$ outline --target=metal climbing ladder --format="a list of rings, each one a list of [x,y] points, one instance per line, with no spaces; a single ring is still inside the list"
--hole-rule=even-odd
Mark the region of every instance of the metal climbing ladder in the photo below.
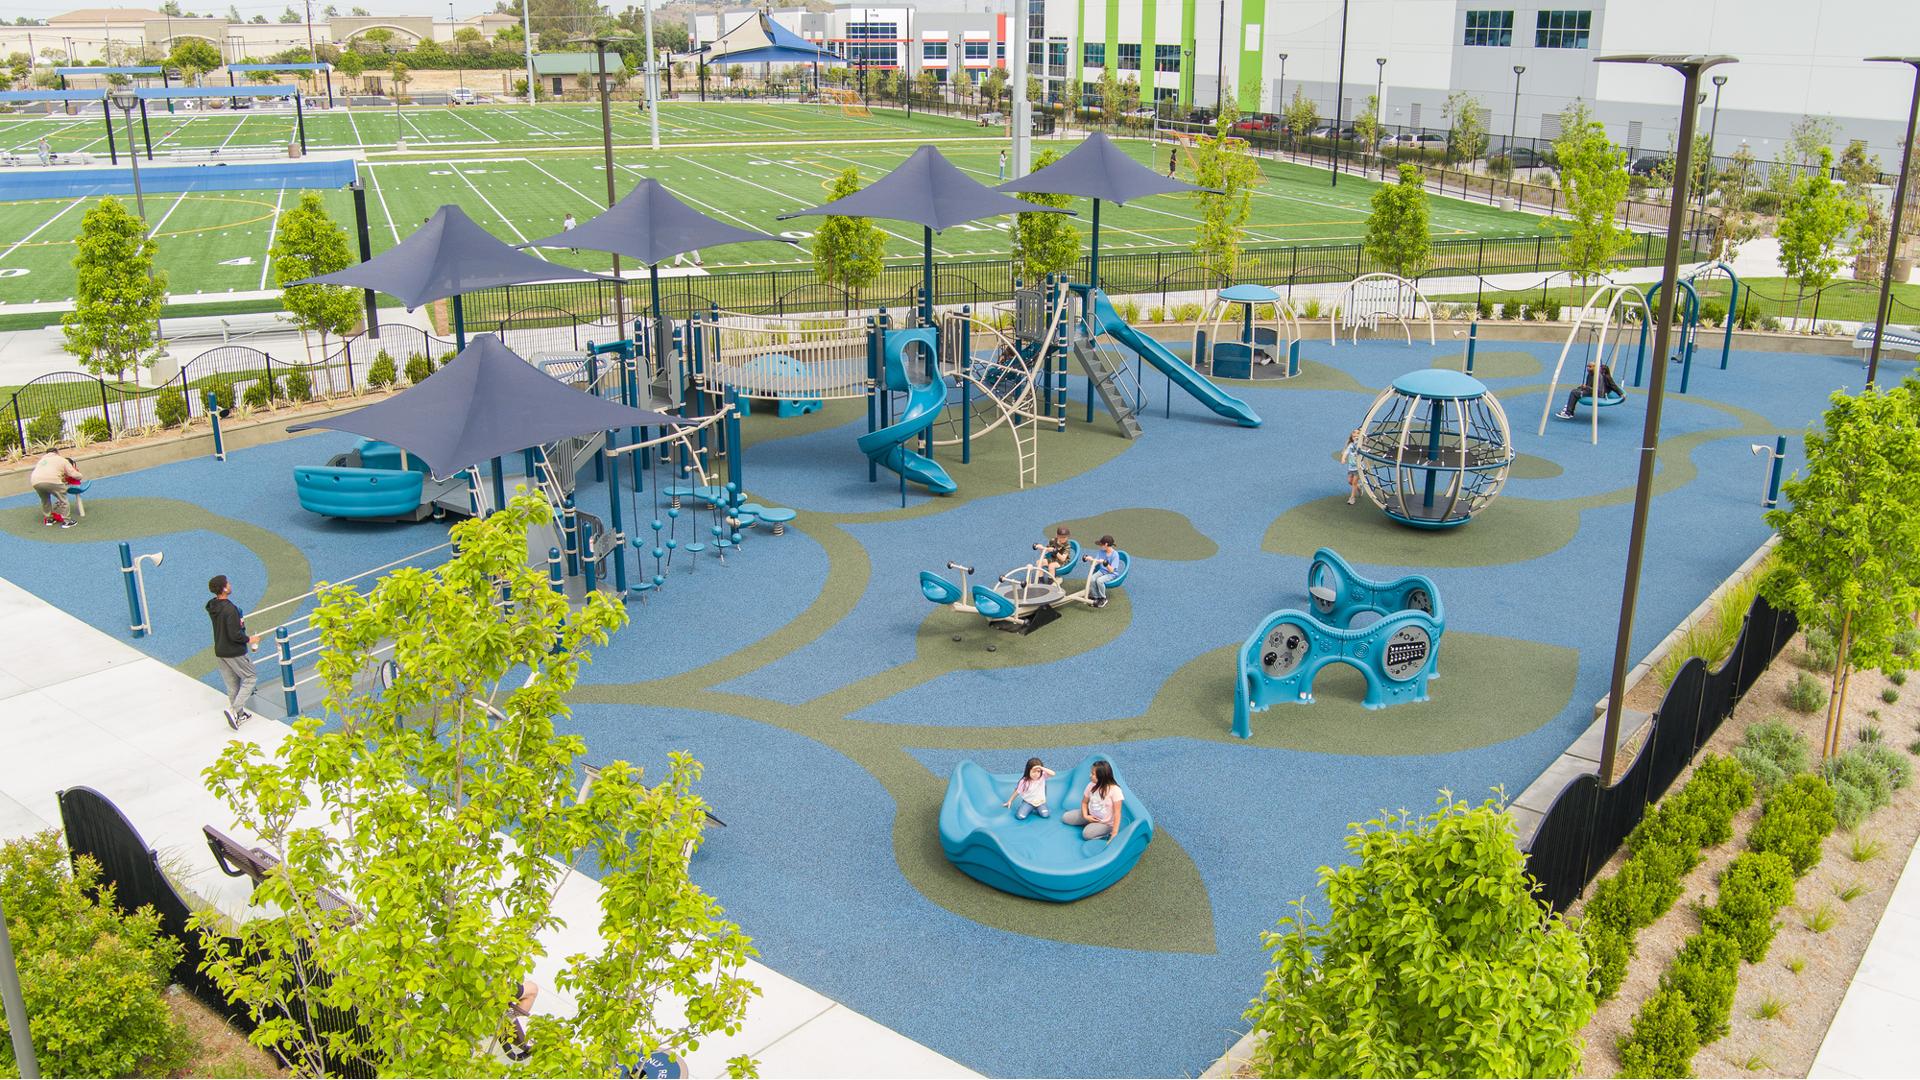
[[[1142,433],[1142,427],[1137,418],[1135,397],[1124,383],[1131,374],[1112,352],[1099,348],[1093,338],[1084,334],[1075,335],[1071,352],[1084,371],[1094,392],[1114,418],[1126,438],[1135,439]]]

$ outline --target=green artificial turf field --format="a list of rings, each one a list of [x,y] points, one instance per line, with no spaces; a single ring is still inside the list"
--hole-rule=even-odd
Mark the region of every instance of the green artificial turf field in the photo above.
[[[617,187],[623,192],[641,177],[654,176],[695,208],[745,227],[786,235],[797,244],[755,243],[717,249],[706,256],[706,271],[811,265],[807,245],[818,218],[777,222],[777,215],[825,202],[828,182],[841,170],[853,166],[869,181],[898,165],[914,150],[915,140],[817,142],[767,148],[697,147],[651,152],[625,137],[616,149]],[[447,202],[456,203],[501,239],[517,243],[553,234],[567,212],[584,221],[604,206],[606,184],[598,151],[521,149],[484,152],[382,155],[359,165],[366,188],[373,247],[377,253],[395,243]],[[147,208],[173,295],[243,292],[274,287],[268,256],[277,211],[298,197],[293,190],[148,195]],[[1321,171],[1262,159],[1263,182],[1255,192],[1247,245],[1347,243],[1362,237],[1374,183],[1349,177],[1332,189]],[[89,198],[0,202],[0,304],[64,301],[73,295],[72,248]],[[1191,196],[1170,194],[1102,210],[1102,251],[1107,253],[1188,247],[1198,215]],[[1537,218],[1450,199],[1433,198],[1431,217],[1435,237],[1531,235],[1537,232]],[[940,258],[1004,258],[1008,252],[1007,219],[959,225],[935,236],[935,251]],[[990,185],[998,179],[999,139],[947,142],[940,150],[969,174]],[[917,228],[884,221],[890,258],[915,258],[922,244]],[[551,251],[554,261],[600,270],[609,268],[602,254]],[[352,201],[345,190],[322,193],[336,220],[352,225]],[[1129,141],[1129,151],[1159,168],[1165,148]],[[1065,152],[1072,144],[1045,140],[1036,149]],[[1086,204],[1081,200],[1077,228],[1087,230]]]

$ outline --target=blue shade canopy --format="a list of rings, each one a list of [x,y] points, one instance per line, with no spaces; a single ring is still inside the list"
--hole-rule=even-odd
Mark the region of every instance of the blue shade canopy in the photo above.
[[[775,22],[768,14],[761,12],[704,46],[686,55],[704,64],[729,63],[759,63],[782,64],[824,63],[846,64],[846,58],[810,42]]]
[[[1164,176],[1138,162],[1103,134],[1094,133],[1062,158],[1026,176],[999,184],[995,190],[1005,192],[1065,194],[1124,204],[1150,195],[1210,190]]]
[[[445,476],[486,460],[563,439],[627,427],[686,423],[677,417],[622,405],[572,388],[542,372],[506,347],[494,334],[481,334],[449,363],[418,384],[386,400],[358,410],[290,426],[289,431],[321,428],[344,431],[390,443],[425,462],[435,476]]]
[[[61,76],[78,75],[141,75],[162,74],[165,69],[159,65],[123,66],[86,66],[58,66],[53,69],[54,73]]]
[[[605,211],[573,228],[519,246],[524,247],[565,247],[610,252],[638,260],[641,264],[654,265],[685,253],[726,244],[761,241],[792,243],[782,237],[733,226],[704,214],[685,204],[655,179],[642,179],[627,195]]]
[[[134,92],[138,98],[148,100],[185,99],[193,98],[216,99],[295,97],[299,88],[290,84],[261,84],[263,85],[198,87],[184,86],[135,88]]]
[[[877,218],[911,222],[936,231],[984,218],[1033,212],[1073,214],[1068,210],[1045,207],[1006,195],[973,180],[931,146],[922,146],[897,168],[854,194],[813,208],[781,215],[779,220],[811,215],[828,215]]]
[[[482,289],[506,285],[550,281],[615,280],[549,262],[505,244],[480,227],[455,204],[442,206],[427,222],[394,247],[362,263],[331,273],[303,279],[290,284],[329,284],[371,289],[395,297],[409,310],[429,302]]]

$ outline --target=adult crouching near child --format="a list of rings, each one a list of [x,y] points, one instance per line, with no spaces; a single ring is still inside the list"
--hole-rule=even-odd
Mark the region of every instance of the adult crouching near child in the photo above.
[[[38,460],[30,476],[30,483],[39,497],[43,515],[43,525],[72,528],[76,523],[69,515],[68,489],[70,485],[81,483],[83,478],[76,464],[65,455],[65,447],[55,447]]]
[[[216,664],[228,693],[229,705],[224,714],[229,728],[236,729],[252,716],[245,707],[252,695],[257,681],[256,670],[249,654],[262,635],[249,635],[242,612],[231,600],[231,584],[226,575],[217,575],[209,580],[209,589],[213,596],[206,606],[212,626]]]

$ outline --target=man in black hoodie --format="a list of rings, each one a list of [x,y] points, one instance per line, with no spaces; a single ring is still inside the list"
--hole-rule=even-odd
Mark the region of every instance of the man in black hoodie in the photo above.
[[[256,671],[249,654],[260,639],[259,635],[249,636],[241,610],[230,600],[231,586],[226,575],[218,575],[209,580],[209,590],[214,596],[205,607],[211,619],[216,663],[229,695],[229,707],[224,711],[229,728],[237,729],[251,714],[244,707],[251,697],[257,680]]]

